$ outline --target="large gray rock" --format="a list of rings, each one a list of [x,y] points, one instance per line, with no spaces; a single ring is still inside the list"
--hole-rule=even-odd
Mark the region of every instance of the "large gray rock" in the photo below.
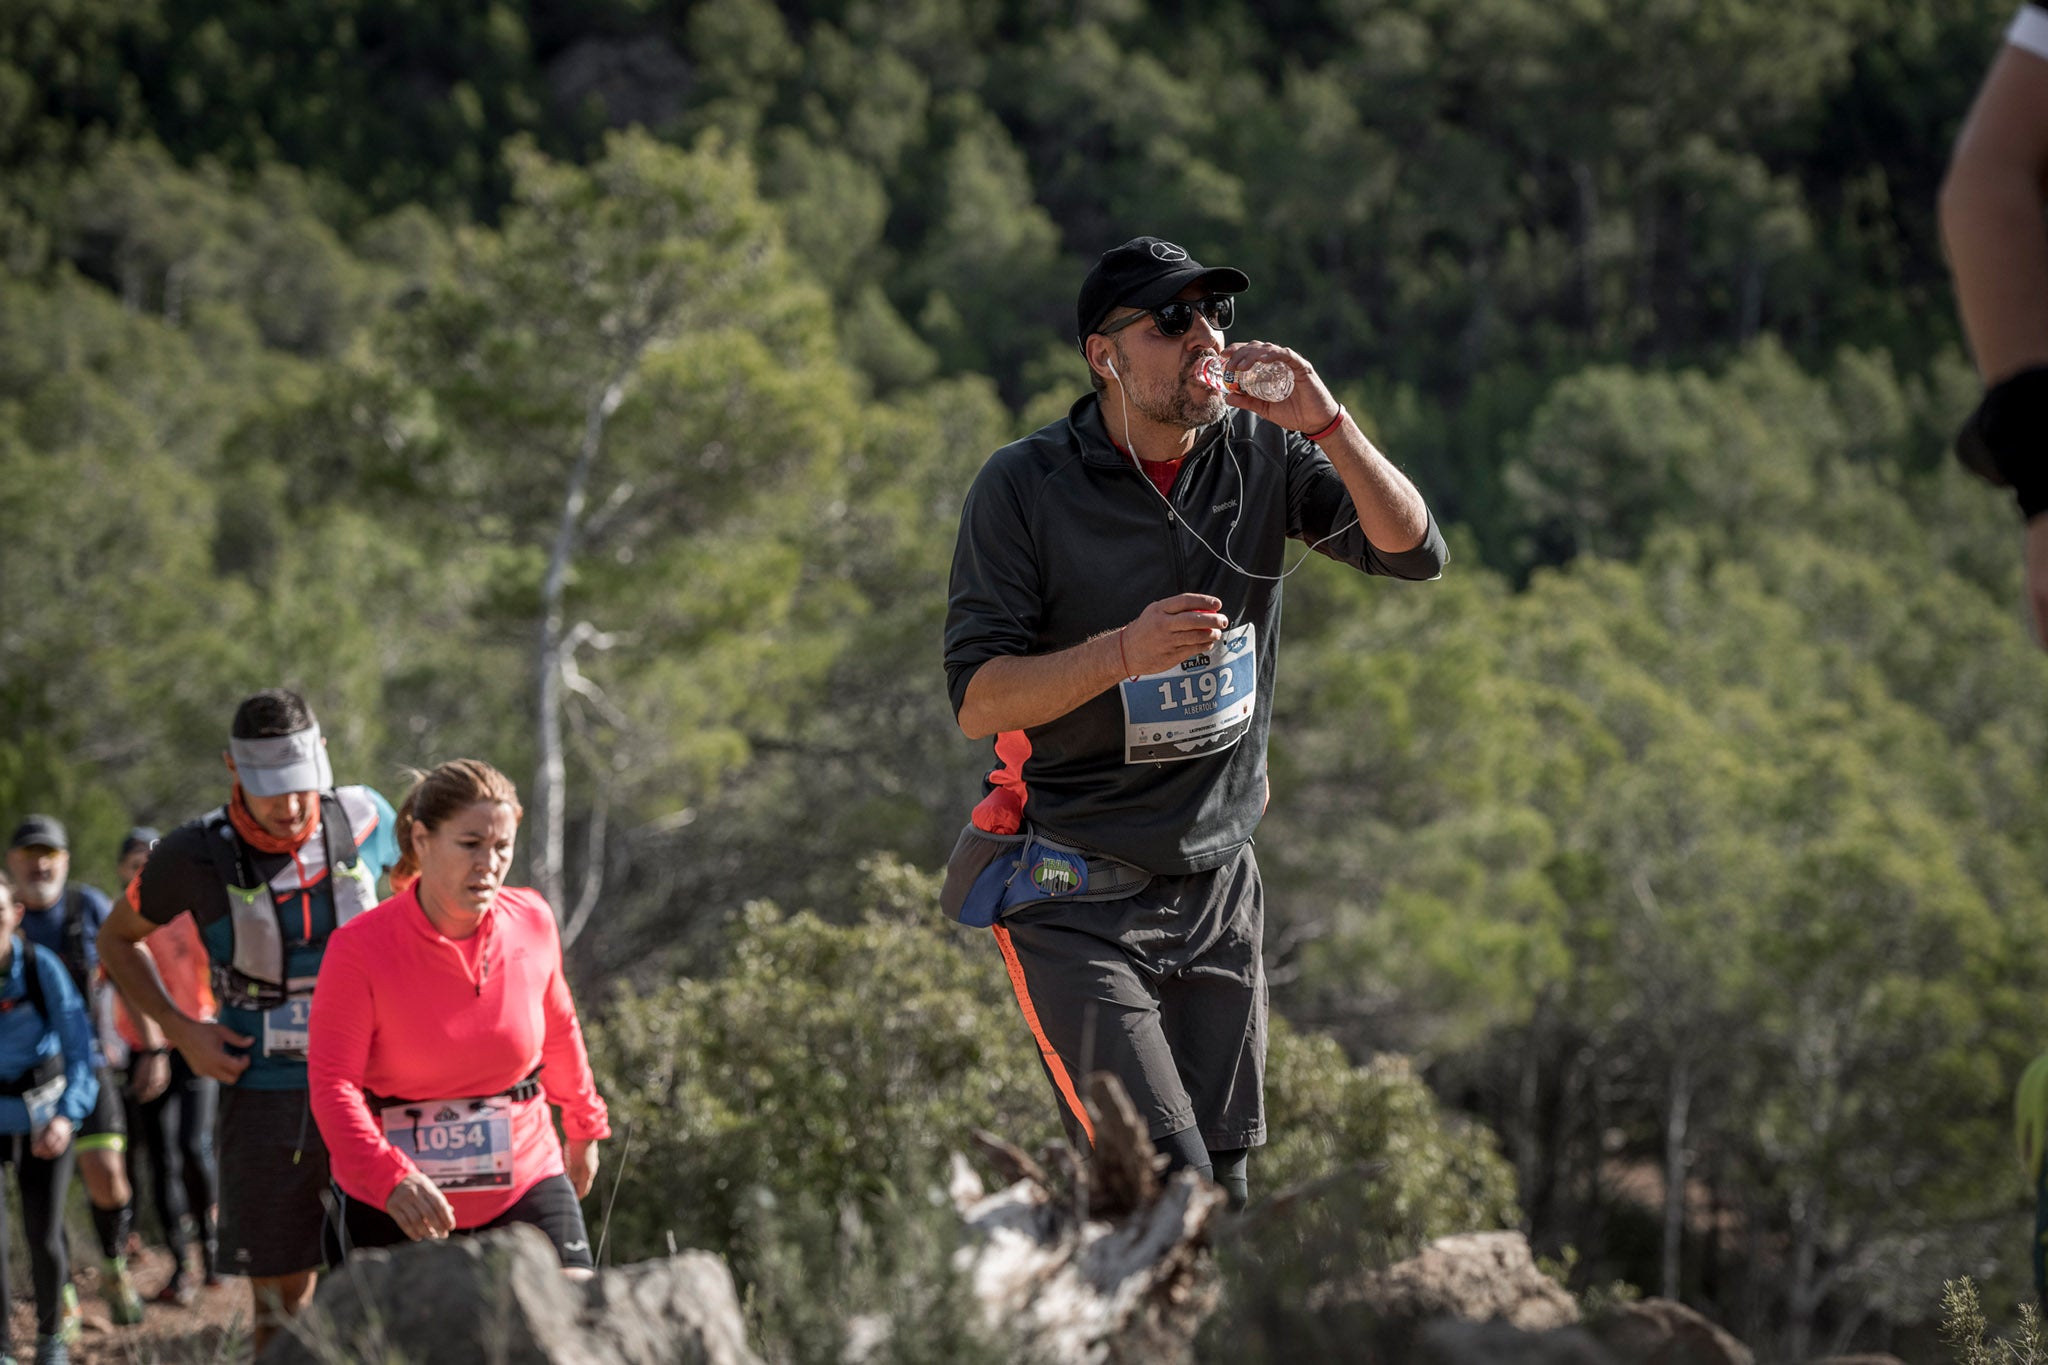
[[[1424,1325],[1384,1358],[1415,1361],[1415,1365],[1754,1365],[1752,1353],[1734,1337],[1693,1310],[1673,1301],[1653,1298],[1612,1308],[1584,1328],[1572,1327],[1526,1332],[1501,1319],[1483,1324],[1443,1317]]]
[[[1602,1315],[1590,1325],[1595,1336],[1625,1365],[1754,1365],[1753,1353],[1730,1334],[1695,1311],[1673,1300],[1650,1298],[1617,1307]]]
[[[745,1341],[741,1311],[731,1276],[722,1259],[702,1251],[602,1272],[589,1281],[572,1281],[563,1273],[549,1239],[535,1227],[517,1225],[474,1237],[357,1252],[342,1269],[324,1277],[312,1308],[262,1354],[259,1365],[324,1365],[341,1360],[488,1361],[496,1365],[761,1365]]]
[[[1562,1287],[1538,1269],[1526,1239],[1520,1232],[1493,1232],[1441,1238],[1410,1259],[1365,1276],[1336,1294],[1339,1299],[1367,1304],[1383,1320],[1408,1323],[1447,1316],[1473,1322],[1501,1321],[1530,1333],[1574,1325],[1580,1319],[1576,1303]]]

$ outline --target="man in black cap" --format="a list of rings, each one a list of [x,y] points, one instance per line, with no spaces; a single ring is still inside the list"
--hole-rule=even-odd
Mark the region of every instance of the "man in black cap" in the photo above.
[[[51,950],[64,962],[95,1024],[93,1063],[99,1079],[99,1102],[78,1129],[73,1144],[78,1175],[86,1188],[102,1258],[101,1288],[114,1323],[131,1326],[143,1320],[143,1305],[126,1269],[126,1243],[132,1223],[133,1196],[126,1163],[127,1132],[124,1108],[107,1059],[108,1046],[119,1042],[112,1029],[112,994],[100,974],[96,937],[110,910],[109,898],[99,889],[69,880],[68,834],[60,820],[45,814],[31,814],[17,826],[9,842],[8,867],[20,890],[23,934],[33,943]],[[67,1297],[67,1316],[75,1319],[75,1299]]]
[[[1445,545],[1419,492],[1367,439],[1303,357],[1274,343],[1225,341],[1246,276],[1230,267],[1207,268],[1170,241],[1141,236],[1104,254],[1081,285],[1076,334],[1095,388],[1061,420],[993,454],[967,495],[952,570],[944,657],[956,719],[969,738],[994,736],[997,765],[949,866],[946,905],[966,923],[992,926],[1021,1006],[1076,1142],[1093,1141],[1078,1090],[1086,1071],[1114,1073],[1171,1163],[1218,1178],[1241,1205],[1248,1149],[1264,1142],[1265,981],[1261,961],[1263,899],[1250,839],[1262,813],[1285,543],[1290,537],[1362,572],[1428,580],[1445,564]],[[1220,373],[1270,364],[1285,370],[1293,389],[1273,402],[1222,389]]]

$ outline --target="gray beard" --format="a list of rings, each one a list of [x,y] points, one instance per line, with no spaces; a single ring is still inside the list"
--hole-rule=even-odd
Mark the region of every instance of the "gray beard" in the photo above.
[[[45,910],[56,904],[61,897],[64,887],[62,879],[53,879],[26,881],[22,884],[21,902],[25,910]]]
[[[1131,409],[1152,422],[1188,430],[1206,426],[1222,419],[1229,409],[1222,395],[1204,387],[1190,393],[1189,383],[1203,359],[1196,358],[1186,363],[1171,385],[1148,390],[1140,390],[1126,386],[1125,398]],[[1121,356],[1126,370],[1130,368],[1127,356]]]
[[[1222,396],[1206,389],[1190,394],[1184,383],[1166,392],[1139,393],[1131,395],[1131,405],[1139,414],[1156,423],[1186,429],[1200,428],[1220,420],[1229,409]]]

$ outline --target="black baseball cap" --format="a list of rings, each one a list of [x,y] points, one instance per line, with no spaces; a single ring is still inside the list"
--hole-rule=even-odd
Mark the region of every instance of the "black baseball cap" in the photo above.
[[[148,849],[153,848],[160,838],[160,833],[156,828],[147,826],[131,827],[121,842],[117,860],[124,858],[137,848]]]
[[[1160,238],[1145,236],[1132,239],[1103,254],[1084,279],[1077,304],[1077,344],[1096,331],[1112,309],[1119,307],[1152,308],[1172,300],[1192,282],[1203,282],[1212,294],[1236,294],[1249,288],[1248,276],[1231,267],[1205,267],[1180,246]]]
[[[64,825],[54,817],[42,814],[30,814],[14,830],[8,846],[10,850],[28,847],[44,847],[62,851],[68,849],[68,838]]]

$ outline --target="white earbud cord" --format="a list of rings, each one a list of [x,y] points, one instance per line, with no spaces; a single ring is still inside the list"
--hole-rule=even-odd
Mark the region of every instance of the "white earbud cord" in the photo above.
[[[1221,563],[1248,578],[1279,583],[1300,569],[1319,546],[1362,524],[1356,514],[1352,521],[1307,546],[1302,557],[1291,567],[1276,576],[1245,569],[1228,554],[1233,533],[1245,510],[1246,484],[1231,438],[1229,412],[1225,411],[1222,438],[1225,451],[1230,458],[1239,485],[1238,516],[1233,517],[1226,531],[1224,552],[1216,550],[1173,505],[1169,497],[1140,469],[1141,479],[1165,505],[1177,524],[1181,526]],[[1123,422],[1126,440],[1125,447],[1134,461],[1138,459],[1129,431],[1129,404],[1128,391],[1112,363],[1110,373],[1123,392]]]

